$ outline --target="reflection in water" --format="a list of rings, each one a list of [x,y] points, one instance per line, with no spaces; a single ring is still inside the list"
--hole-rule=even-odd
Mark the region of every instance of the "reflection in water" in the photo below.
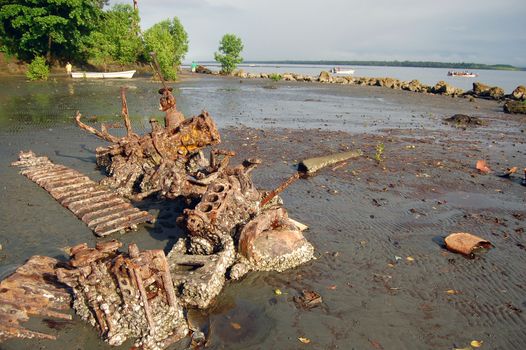
[[[72,83],[68,83],[68,92],[70,95],[74,95],[75,94],[74,85]]]
[[[29,126],[33,128],[49,128],[61,124],[74,124],[73,118],[77,110],[87,117],[97,116],[98,121],[116,121],[120,120],[121,103],[120,98],[120,87],[126,84],[120,81],[70,81],[58,80],[43,82],[27,82],[18,77],[4,77],[0,78],[3,88],[0,94],[0,125],[4,131],[18,131]],[[156,93],[158,85],[145,80],[136,85],[128,85],[128,102],[131,118],[136,120],[143,119],[148,120],[153,113],[158,113],[157,109],[158,99]],[[139,125],[143,124],[139,120]]]

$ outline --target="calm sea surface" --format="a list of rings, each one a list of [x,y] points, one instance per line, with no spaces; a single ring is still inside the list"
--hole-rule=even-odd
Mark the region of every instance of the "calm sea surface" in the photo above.
[[[455,77],[447,76],[448,69],[442,68],[391,67],[383,66],[338,66],[342,68],[351,68],[355,70],[354,76],[359,77],[390,77],[406,81],[416,79],[425,84],[433,85],[442,80],[454,86],[467,90],[471,89],[473,82],[481,82],[489,85],[502,87],[506,93],[510,93],[519,85],[526,85],[526,71],[473,70],[469,71],[478,74],[478,77],[473,78]],[[261,64],[253,65],[243,64],[238,67],[250,73],[286,73],[288,72],[312,75],[317,75],[322,71],[328,71],[334,66],[322,65],[313,65],[291,64],[282,65],[272,64]],[[214,63],[202,63],[213,70],[219,70],[219,66]],[[451,70],[462,71],[458,69]]]

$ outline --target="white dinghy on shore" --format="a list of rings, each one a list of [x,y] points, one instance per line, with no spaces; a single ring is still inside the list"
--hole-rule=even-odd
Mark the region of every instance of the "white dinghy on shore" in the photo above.
[[[137,70],[129,70],[131,71],[111,72],[72,72],[71,75],[72,78],[98,79],[112,79],[121,78],[128,79],[132,78],[136,71]]]

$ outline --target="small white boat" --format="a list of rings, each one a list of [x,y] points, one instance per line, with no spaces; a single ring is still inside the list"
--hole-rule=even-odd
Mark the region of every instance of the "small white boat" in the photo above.
[[[449,71],[447,75],[449,76],[460,77],[476,77],[479,75],[471,72],[469,72]]]
[[[353,69],[347,68],[333,67],[330,72],[334,74],[350,75],[354,74],[355,71]]]
[[[137,70],[129,70],[131,71],[111,72],[72,72],[71,74],[72,78],[98,79],[110,79],[123,78],[128,79],[132,78],[136,71]]]

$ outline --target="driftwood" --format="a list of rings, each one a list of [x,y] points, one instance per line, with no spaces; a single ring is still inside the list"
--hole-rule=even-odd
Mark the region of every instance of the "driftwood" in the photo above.
[[[105,170],[109,176],[101,182],[128,198],[139,200],[154,193],[169,198],[174,198],[180,195],[191,196],[204,192],[206,185],[189,181],[188,178],[204,178],[216,171],[200,151],[206,146],[215,145],[220,142],[220,135],[214,122],[208,113],[204,111],[199,115],[187,119],[177,110],[175,100],[171,92],[171,88],[164,88],[158,91],[162,95],[160,101],[160,109],[165,112],[164,128],[155,120],[151,120],[152,132],[141,136],[134,133],[131,126],[124,90],[121,90],[122,108],[122,116],[126,130],[126,136],[119,138],[110,134],[103,123],[99,131],[81,121],[82,115],[78,112],[75,119],[79,127],[110,143],[110,146],[96,148],[97,165]]]

